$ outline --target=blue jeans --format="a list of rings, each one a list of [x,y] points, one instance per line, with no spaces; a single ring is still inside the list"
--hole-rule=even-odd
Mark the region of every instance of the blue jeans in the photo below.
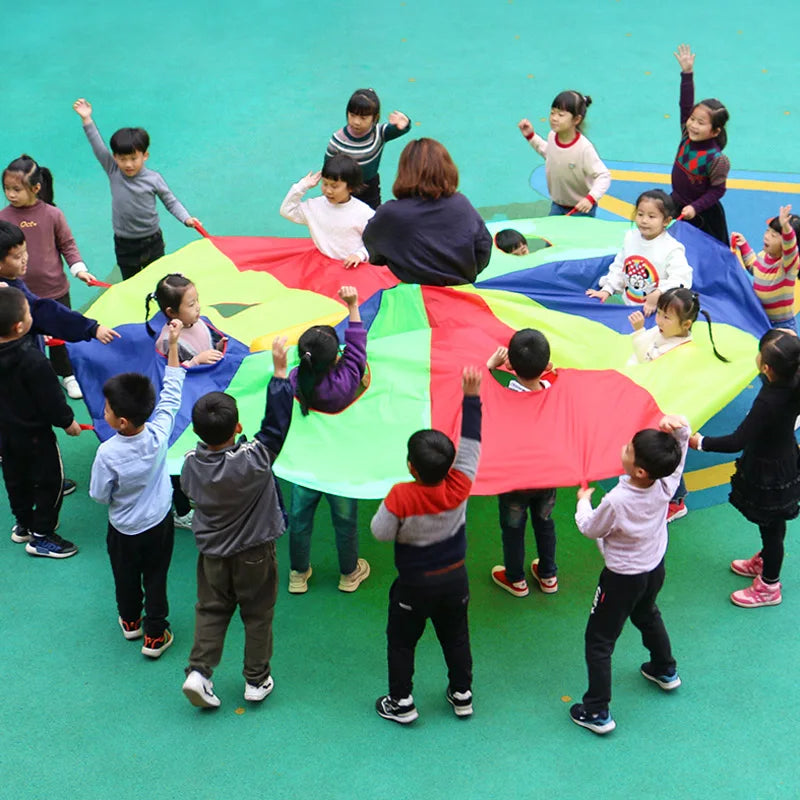
[[[567,215],[572,209],[571,207],[560,205],[552,201],[549,216]],[[581,212],[575,212],[570,216],[577,217],[595,217],[597,210],[597,204],[595,204],[590,211],[585,213]]]
[[[555,557],[556,541],[555,526],[551,516],[556,497],[556,489],[514,491],[498,495],[500,527],[501,525],[505,569],[508,580],[514,582],[524,580],[525,542],[525,529],[529,510],[539,557],[539,577],[544,578],[554,577],[557,572]]]
[[[315,512],[320,499],[324,496],[328,501],[336,542],[341,574],[350,574],[356,569],[358,557],[357,499],[341,497],[293,484],[289,515],[290,541],[290,559],[291,569],[300,572],[305,572],[309,569],[310,559],[311,539]]]
[[[686,497],[688,493],[684,478],[682,473],[679,484],[673,496],[669,502],[678,503]]]

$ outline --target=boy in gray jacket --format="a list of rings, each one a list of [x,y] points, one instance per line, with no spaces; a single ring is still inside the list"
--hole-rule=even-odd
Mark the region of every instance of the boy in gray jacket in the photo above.
[[[274,372],[268,385],[265,416],[253,441],[235,438],[242,430],[234,397],[220,392],[207,393],[196,402],[192,414],[193,429],[202,441],[186,457],[180,478],[183,491],[196,503],[192,527],[199,553],[197,569],[198,593],[195,636],[182,690],[192,705],[213,709],[221,705],[210,678],[221,657],[226,631],[237,605],[245,627],[244,676],[246,681],[245,700],[261,702],[275,687],[269,668],[273,644],[272,625],[277,589],[277,570],[275,540],[285,532],[285,515],[279,489],[271,468],[285,440],[291,420],[293,393],[286,375],[287,361],[286,338],[275,338],[272,348]]]

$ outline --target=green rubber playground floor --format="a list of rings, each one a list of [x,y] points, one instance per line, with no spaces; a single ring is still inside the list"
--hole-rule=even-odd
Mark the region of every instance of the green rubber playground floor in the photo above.
[[[602,739],[569,723],[567,709],[584,692],[583,632],[602,559],[574,527],[574,490],[560,490],[557,508],[559,593],[514,599],[491,584],[489,570],[502,559],[494,499],[471,500],[468,518],[475,708],[472,719],[456,720],[444,699],[445,669],[431,630],[418,647],[415,695],[421,718],[407,729],[378,719],[372,704],[386,690],[385,611],[393,571],[391,547],[373,541],[367,526],[376,503],[361,503],[362,553],[372,564],[372,576],[353,596],[338,593],[334,547],[326,510],[318,517],[310,592],[301,598],[287,595],[288,541],[279,542],[282,583],[275,619],[274,693],[258,708],[242,701],[242,625],[234,619],[214,685],[224,705],[214,714],[191,708],[179,690],[193,634],[195,549],[190,532],[178,532],[169,585],[175,645],[155,663],[119,635],[105,545],[105,511],[85,494],[96,441],[87,434],[61,443],[65,465],[80,491],[65,500],[60,532],[82,548],[78,557],[61,562],[30,558],[7,538],[12,522],[4,494],[0,502],[0,663],[5,679],[0,712],[0,797],[21,800],[165,798],[316,798],[350,800],[531,797],[582,798],[797,798],[800,773],[795,712],[800,577],[794,541],[799,526],[789,525],[782,606],[747,611],[731,606],[727,594],[745,584],[726,567],[731,558],[749,556],[758,546],[756,530],[725,504],[693,511],[671,526],[667,581],[660,599],[684,685],[668,696],[638,674],[645,653],[631,627],[620,638],[614,660],[614,733]],[[545,118],[552,98],[565,87],[593,95],[586,133],[607,161],[670,165],[678,142],[676,44],[688,40],[696,50],[697,96],[719,96],[731,109],[728,154],[736,171],[800,173],[800,105],[794,86],[800,64],[792,33],[800,29],[800,7],[771,8],[742,2],[648,4],[629,0],[577,0],[569,5],[519,0],[294,3],[260,0],[223,5],[205,0],[126,5],[45,0],[4,10],[5,58],[0,163],[26,152],[54,171],[56,195],[89,267],[98,277],[114,279],[108,184],[70,107],[78,96],[88,97],[104,138],[123,125],[142,125],[151,132],[150,166],[162,172],[175,193],[212,234],[302,236],[305,232],[278,217],[278,206],[291,183],[320,164],[329,134],[343,122],[346,99],[359,85],[377,88],[386,113],[397,107],[412,117],[413,135],[441,139],[461,169],[461,189],[490,220],[542,213],[543,198],[530,189],[530,174],[541,163],[515,129],[520,117]],[[755,201],[729,217],[730,228],[759,231],[768,213]],[[196,236],[163,211],[162,226],[170,252]],[[388,144],[381,168],[387,198],[402,143]],[[73,283],[76,305],[90,302],[91,291]],[[774,206],[791,201],[797,186],[774,196]]]

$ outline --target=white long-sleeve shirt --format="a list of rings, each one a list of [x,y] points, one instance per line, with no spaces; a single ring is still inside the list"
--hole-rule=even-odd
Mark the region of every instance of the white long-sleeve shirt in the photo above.
[[[628,361],[629,364],[644,363],[652,361],[678,346],[692,341],[691,329],[687,336],[664,337],[657,326],[648,329],[642,328],[632,333],[633,354]]]
[[[367,223],[375,213],[368,205],[352,196],[346,203],[332,203],[324,196],[315,197],[306,201],[302,201],[303,196],[310,186],[305,178],[292,186],[281,204],[280,211],[281,216],[295,223],[307,225],[312,239],[317,249],[325,255],[337,259],[344,259],[353,254],[358,255],[362,261],[368,261],[368,254],[362,240],[363,231]]]
[[[693,271],[686,258],[684,245],[679,242],[666,231],[653,239],[645,239],[636,227],[626,233],[622,248],[617,254],[606,275],[599,280],[600,289],[613,294],[621,292],[626,305],[640,306],[644,303],[646,295],[658,288],[662,293],[669,289],[680,287],[691,288]]]
[[[608,569],[619,574],[640,574],[648,572],[658,566],[666,551],[668,539],[666,518],[669,502],[678,486],[683,470],[691,431],[687,424],[674,433],[681,446],[681,460],[675,471],[668,477],[656,480],[650,487],[642,488],[632,485],[629,474],[621,476],[617,485],[605,495],[597,508],[593,509],[589,498],[579,499],[575,516],[576,525],[583,535],[596,540]]]

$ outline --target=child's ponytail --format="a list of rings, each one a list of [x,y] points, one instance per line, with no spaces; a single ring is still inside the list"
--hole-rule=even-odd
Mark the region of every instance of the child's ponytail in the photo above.
[[[314,400],[315,387],[330,370],[336,361],[339,347],[339,342],[335,329],[330,326],[319,325],[308,329],[301,336],[298,341],[298,349],[301,357],[297,375],[296,395],[300,404],[302,415],[307,416]]]
[[[30,155],[23,154],[18,158],[12,161],[4,170],[3,177],[9,172],[21,174],[23,182],[32,192],[34,186],[39,185],[39,190],[36,194],[37,198],[50,205],[54,205],[54,189],[52,172],[47,168],[40,166]]]
[[[706,320],[708,327],[709,337],[715,357],[724,363],[730,363],[728,359],[719,353],[714,342],[710,314],[700,307],[700,295],[684,287],[676,287],[666,291],[659,297],[657,307],[664,312],[671,308],[678,315],[678,319],[682,324],[689,320],[692,324],[697,320],[698,314],[702,314]]]
[[[146,297],[145,313],[146,313],[145,319],[146,329],[151,338],[156,338],[156,333],[150,323],[150,302],[156,300],[156,295],[155,291],[148,294]]]
[[[707,322],[710,342],[711,342],[713,352],[717,359],[726,363],[730,363],[730,360],[720,354],[716,348],[713,336],[710,314],[703,309],[699,308],[699,298],[695,293],[694,297],[697,298],[698,310],[705,318]]]
[[[763,335],[759,343],[759,349],[762,363],[770,367],[778,384],[788,386],[792,389],[795,397],[800,397],[800,339],[792,333],[781,329],[772,328]]]

